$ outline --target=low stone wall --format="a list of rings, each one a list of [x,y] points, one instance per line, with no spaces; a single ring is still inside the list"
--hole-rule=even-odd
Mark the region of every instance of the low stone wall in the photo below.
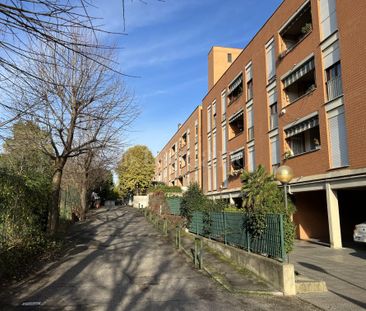
[[[277,289],[284,293],[284,295],[289,296],[296,295],[295,279],[294,266],[291,264],[278,262],[274,260],[253,253],[249,253],[243,250],[218,242],[206,238],[202,238],[205,244],[212,249],[219,252],[232,260],[239,265],[254,273],[271,284]]]
[[[149,201],[149,199],[147,195],[145,196],[134,196],[133,199],[133,207],[136,208],[144,208],[148,207]]]
[[[200,236],[206,246],[220,253],[233,261],[238,265],[241,266],[255,274],[267,282],[287,296],[291,296],[296,295],[295,276],[294,266],[291,264],[283,263],[252,253],[212,240]],[[165,233],[170,240],[175,241],[176,237],[176,229],[166,224],[164,230],[164,220],[159,217],[149,214],[150,216],[145,215],[156,227],[156,228]],[[193,239],[196,235],[188,232],[183,233]],[[189,250],[183,250],[190,256]],[[203,256],[203,263],[204,261],[204,254]]]

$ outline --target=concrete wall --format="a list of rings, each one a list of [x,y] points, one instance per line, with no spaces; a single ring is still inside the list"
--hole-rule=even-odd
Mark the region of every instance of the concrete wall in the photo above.
[[[287,296],[296,295],[295,279],[294,266],[291,264],[282,263],[251,253],[211,240],[203,238],[204,243],[209,247],[221,253],[232,260],[237,264],[240,265],[259,276],[277,289],[281,291]]]
[[[143,208],[148,207],[149,201],[148,196],[134,196],[133,199],[133,207],[136,208]]]
[[[329,231],[327,211],[327,205],[326,200],[325,191],[312,191],[310,192],[296,193],[295,196],[296,211],[294,215],[294,223],[296,224],[296,228],[297,238],[304,240],[315,239],[319,239],[320,241],[328,243],[329,241]]]

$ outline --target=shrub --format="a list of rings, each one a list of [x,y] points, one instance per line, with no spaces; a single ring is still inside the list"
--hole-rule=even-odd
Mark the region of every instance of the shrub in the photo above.
[[[208,198],[207,200],[207,198],[203,193],[198,184],[199,183],[192,183],[188,188],[188,190],[183,194],[182,199],[180,211],[180,215],[186,218],[188,223],[189,224],[190,224],[192,216],[193,211],[204,211],[207,205]]]
[[[170,214],[170,211],[166,201],[165,194],[161,191],[157,191],[159,192],[155,192],[149,196],[149,207],[153,212],[161,214],[160,213],[160,212],[163,214]]]
[[[250,228],[251,226],[254,235],[260,235],[264,231],[263,218],[265,214],[283,214],[285,249],[287,253],[292,250],[295,236],[295,228],[291,218],[292,215],[295,211],[295,207],[289,198],[288,202],[288,206],[287,210],[285,209],[284,194],[275,182],[273,175],[269,175],[265,170],[263,166],[259,165],[257,170],[251,173],[244,171],[241,176],[242,184],[242,190],[243,206],[249,214]]]

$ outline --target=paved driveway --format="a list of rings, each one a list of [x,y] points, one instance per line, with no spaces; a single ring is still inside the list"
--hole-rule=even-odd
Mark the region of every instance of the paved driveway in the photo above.
[[[0,294],[0,310],[29,310],[20,306],[22,302],[39,302],[43,303],[35,310],[201,310],[315,310],[313,306],[302,302],[295,298],[264,296],[247,296],[230,294],[205,274],[194,269],[187,257],[176,251],[135,209],[122,207],[109,210],[97,210],[89,221],[74,226],[73,237],[77,241],[76,246],[59,261],[51,264],[38,274]]]
[[[295,265],[295,270],[307,276],[316,280],[323,280],[327,283],[328,293],[316,294],[305,294],[299,296],[327,310],[366,310],[366,245],[359,245],[357,249],[345,248],[339,250],[331,249],[326,246],[318,244],[315,242],[297,241],[294,252],[290,256],[290,262]]]

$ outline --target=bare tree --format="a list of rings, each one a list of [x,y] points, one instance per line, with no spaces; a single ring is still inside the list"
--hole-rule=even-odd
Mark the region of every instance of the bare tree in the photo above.
[[[64,187],[71,186],[77,189],[80,196],[80,208],[76,211],[81,220],[84,220],[90,203],[91,192],[103,183],[107,182],[109,180],[111,171],[116,165],[120,148],[113,147],[106,150],[89,150],[87,153],[71,159],[67,163],[65,167],[62,183]]]
[[[94,47],[77,43],[81,42],[90,41],[90,37],[86,37],[74,32],[72,39],[75,43],[77,50],[71,50],[66,47],[62,51],[55,49],[50,45],[33,46],[30,51],[38,51],[37,59],[28,63],[28,72],[37,78],[29,79],[25,83],[22,79],[14,86],[18,87],[18,100],[12,105],[16,111],[28,111],[27,115],[22,117],[31,120],[48,133],[48,139],[42,147],[43,151],[54,161],[55,169],[53,176],[52,201],[49,217],[49,231],[54,234],[59,224],[59,208],[60,188],[63,170],[68,159],[95,150],[102,150],[114,142],[136,117],[136,110],[125,88],[120,76],[114,71],[110,70],[113,54]],[[94,60],[84,56],[88,54],[94,54]]]

